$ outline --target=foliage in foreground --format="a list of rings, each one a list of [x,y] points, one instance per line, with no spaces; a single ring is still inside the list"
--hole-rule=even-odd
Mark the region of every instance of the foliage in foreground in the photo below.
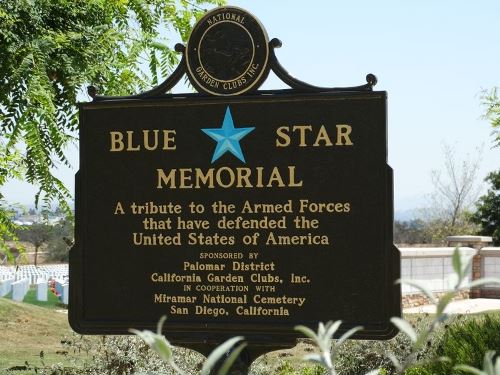
[[[487,314],[478,317],[474,316],[469,319],[460,319],[446,329],[436,349],[436,355],[440,356],[447,357],[448,361],[433,363],[424,367],[431,373],[445,375],[455,373],[454,366],[461,364],[466,364],[472,367],[481,368],[484,360],[484,356],[490,349],[494,349],[500,352],[500,315]]]
[[[73,358],[73,367],[53,366],[51,371],[39,369],[37,373],[65,375],[96,375],[100,374],[117,375],[131,375],[137,373],[177,374],[174,369],[143,341],[139,337],[123,336],[92,337],[74,335],[64,339],[65,349],[69,358]],[[405,334],[401,333],[389,341],[356,340],[347,340],[341,346],[337,346],[338,351],[334,363],[338,373],[344,375],[356,375],[365,374],[375,368],[380,368],[382,375],[394,374],[394,368],[386,353],[391,352],[401,361],[411,352],[411,342]],[[250,375],[323,375],[328,373],[321,365],[301,363],[288,352],[267,354],[257,359],[251,367]],[[443,346],[443,336],[450,330],[458,329],[465,323],[474,320],[482,331],[489,329],[482,326],[484,319],[480,316],[469,315],[451,318],[447,325],[440,326],[432,336],[432,344],[426,344],[417,357],[418,362],[426,363],[438,355],[439,347]],[[173,360],[185,374],[199,374],[204,360],[203,356],[196,352],[178,347],[172,347]],[[406,317],[417,332],[423,331],[432,320],[431,316],[424,314],[417,314]],[[453,372],[440,373],[428,366],[423,366],[407,368],[406,375],[433,375],[457,373]],[[300,346],[307,348],[306,352],[311,352],[315,349],[309,344],[311,340],[301,340]],[[495,320],[500,320],[500,314],[492,315]],[[495,335],[498,331],[491,331],[488,335]],[[482,358],[477,367],[482,368]]]
[[[410,351],[402,360],[393,353],[386,353],[395,370],[395,374],[402,375],[421,361],[419,357],[426,346],[431,345],[432,336],[441,324],[448,319],[448,315],[445,311],[447,306],[450,302],[464,286],[464,282],[472,266],[472,259],[464,263],[459,250],[457,247],[453,253],[452,262],[453,268],[458,280],[453,289],[443,295],[440,299],[436,299],[430,290],[412,280],[400,280],[400,282],[408,284],[420,290],[435,306],[436,312],[429,324],[420,331],[416,330],[411,323],[398,317],[391,318],[391,322],[410,339]],[[319,363],[327,369],[330,375],[337,375],[333,359],[337,356],[338,347],[346,338],[355,333],[356,329],[349,331],[336,342],[327,347],[341,322],[334,322],[325,326],[320,323],[317,334],[305,327],[298,327],[298,329],[312,339],[319,350],[319,354],[306,356],[305,360]],[[490,283],[500,284],[500,279],[486,278],[473,281],[466,286],[471,288]],[[494,369],[493,356],[486,355],[484,360],[483,369]],[[445,357],[436,356],[429,361],[438,363],[451,360]],[[369,375],[379,373],[380,369],[369,371]],[[463,366],[458,368],[474,371],[472,367]]]
[[[393,318],[393,322],[401,331],[393,340],[383,342],[346,340],[359,328],[353,328],[337,340],[331,340],[340,326],[340,322],[319,323],[318,333],[306,327],[299,328],[319,350],[317,354],[310,350],[306,359],[315,363],[310,367],[299,367],[286,360],[279,360],[277,366],[270,366],[267,355],[262,357],[253,365],[250,373],[257,375],[269,374],[271,367],[279,375],[300,374],[304,375],[337,374],[354,375],[367,374],[395,374],[418,375],[469,373],[484,375],[499,375],[500,360],[487,349],[499,349],[500,315],[484,318],[471,316],[448,319],[445,309],[469,272],[470,263],[463,263],[457,248],[453,256],[453,266],[458,276],[455,290],[445,294],[439,301],[425,289],[411,281],[413,286],[420,288],[436,304],[437,315],[410,316],[408,320]],[[139,337],[104,337],[96,344],[95,339],[76,336],[65,340],[68,354],[83,353],[87,355],[75,357],[74,366],[65,368],[54,366],[50,369],[38,369],[39,373],[50,374],[96,375],[105,373],[111,375],[148,374],[158,373],[167,374],[208,374],[210,369],[221,360],[226,360],[226,365],[219,368],[218,374],[226,374],[230,365],[244,347],[241,336],[231,339],[215,350],[207,360],[195,352],[180,348],[174,348],[162,334],[162,320],[156,331],[133,331]],[[500,281],[492,278],[473,281],[470,285],[475,286]],[[447,356],[447,362],[435,362],[443,356]]]
[[[418,289],[435,305],[436,313],[421,330],[417,330],[409,321],[396,317],[391,318],[391,322],[410,340],[409,351],[401,358],[393,352],[385,353],[391,362],[395,374],[400,375],[406,374],[408,370],[422,363],[422,354],[431,343],[434,334],[437,330],[449,317],[445,311],[447,306],[463,287],[478,287],[485,284],[495,283],[500,284],[500,279],[486,278],[473,281],[466,285],[464,283],[472,268],[472,258],[465,263],[457,247],[452,255],[452,265],[457,278],[456,284],[452,290],[444,294],[440,299],[436,299],[431,291],[413,280],[400,280],[399,282],[408,284]],[[305,360],[324,367],[329,375],[335,375],[339,373],[335,362],[342,344],[363,327],[355,327],[347,331],[337,340],[332,340],[342,321],[335,322],[319,323],[317,333],[305,326],[297,326],[296,329],[310,339],[317,348],[319,353],[312,353],[305,356]],[[173,365],[170,345],[161,333],[161,320],[157,333],[146,331],[135,331],[136,334],[140,335],[151,348],[157,352],[175,369],[175,365]],[[229,353],[230,347],[243,338],[237,337],[223,344],[212,353],[202,370],[202,375],[206,375],[210,372],[204,372],[205,367],[212,367],[216,361],[212,359],[212,355],[220,360],[225,353]],[[222,375],[226,374],[235,359],[244,346],[242,344],[227,356],[227,366],[222,366],[218,374]],[[495,372],[494,356],[487,353],[484,358],[483,369],[489,375],[491,369]],[[440,357],[436,354],[424,360],[430,363],[451,362],[448,357]],[[458,365],[453,368],[475,372],[474,368],[467,365]],[[374,375],[386,371],[385,369],[377,368],[369,371],[365,375]]]

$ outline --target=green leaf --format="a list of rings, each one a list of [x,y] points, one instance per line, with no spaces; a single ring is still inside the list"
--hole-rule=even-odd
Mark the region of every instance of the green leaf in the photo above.
[[[454,370],[458,370],[467,372],[472,374],[479,375],[489,375],[482,371],[470,366],[466,365],[457,365],[453,367]]]
[[[329,340],[331,340],[338,329],[342,323],[342,321],[340,320],[338,320],[334,322],[329,322],[329,324],[327,324],[325,335],[325,337]]]
[[[488,278],[482,278],[472,281],[469,285],[470,288],[472,288],[487,284],[500,284],[500,278],[490,277],[486,277]]]
[[[326,323],[326,326],[325,325],[323,322],[319,322],[318,324],[318,328],[317,335],[320,340],[325,337],[326,327],[331,325],[331,321],[330,321]]]
[[[173,355],[172,349],[170,344],[166,338],[163,335],[154,333],[154,332],[147,330],[140,331],[135,329],[129,329],[129,332],[136,334],[138,336],[165,361],[170,362],[172,361]],[[158,325],[161,331],[161,326],[164,320],[163,316]]]
[[[414,352],[420,350],[427,341],[429,337],[430,333],[429,330],[422,330],[417,336],[417,338],[413,345],[412,349]]]
[[[485,353],[483,361],[483,371],[488,374],[495,375],[495,367],[493,363],[493,359],[495,355],[495,351],[490,350]]]
[[[157,334],[160,335],[162,334],[163,325],[166,320],[167,320],[167,316],[165,315],[163,315],[160,319],[157,325]]]
[[[437,363],[438,362],[443,362],[450,363],[452,362],[450,358],[445,356],[440,356],[435,359]]]
[[[226,375],[229,370],[233,364],[237,359],[242,351],[247,345],[246,343],[242,343],[232,351],[228,358],[226,360],[223,365],[218,372],[218,375]]]
[[[313,354],[309,354],[304,356],[303,359],[305,361],[316,363],[324,365],[323,357],[319,354],[315,353]]]
[[[463,270],[463,277],[464,279],[467,275],[471,274],[472,270],[473,262],[473,257],[470,257],[467,262]]]
[[[417,335],[411,324],[406,321],[406,320],[396,317],[392,317],[390,320],[399,330],[407,335],[414,344],[417,340]]]
[[[452,292],[448,292],[442,296],[439,300],[439,302],[436,308],[436,315],[440,316],[444,311],[447,305],[448,305],[455,295],[455,292],[451,291]]]
[[[300,332],[301,333],[305,336],[313,340],[317,343],[319,342],[319,339],[315,332],[308,327],[307,326],[299,325],[294,327],[295,330]]]
[[[212,369],[219,360],[228,353],[231,348],[238,342],[244,339],[242,336],[238,336],[229,339],[223,343],[213,350],[204,363],[201,371],[201,375],[209,375]]]
[[[167,362],[171,362],[173,357],[173,354],[172,349],[169,343],[164,336],[154,335],[156,336],[154,342],[154,344],[152,348],[158,353],[161,358]]]
[[[387,355],[390,360],[398,372],[401,372],[402,368],[402,366],[400,362],[396,356],[391,352],[390,351]]]
[[[396,283],[405,284],[414,287],[418,289],[429,299],[432,304],[437,304],[437,301],[432,292],[422,284],[416,281],[408,279],[400,279],[396,280]]]
[[[461,258],[460,252],[458,247],[457,246],[454,250],[452,257],[452,264],[454,271],[458,276],[460,282],[463,278],[463,272]]]
[[[363,329],[363,327],[361,326],[356,326],[344,333],[338,340],[336,344],[338,346],[339,346],[345,341],[355,334],[357,332]]]

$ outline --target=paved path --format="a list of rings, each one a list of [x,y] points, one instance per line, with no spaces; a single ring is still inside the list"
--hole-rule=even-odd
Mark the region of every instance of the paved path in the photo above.
[[[500,299],[492,299],[479,298],[475,299],[459,300],[450,302],[445,311],[446,313],[453,314],[462,314],[475,313],[493,310],[500,310]],[[435,305],[424,305],[419,307],[406,308],[402,311],[405,313],[435,313]]]

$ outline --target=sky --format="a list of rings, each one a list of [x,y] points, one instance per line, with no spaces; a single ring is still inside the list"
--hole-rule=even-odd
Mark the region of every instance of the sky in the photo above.
[[[488,172],[500,168],[500,147],[493,148],[492,128],[488,121],[482,118],[485,108],[481,104],[481,92],[500,85],[500,28],[498,21],[500,14],[500,0],[433,0],[363,1],[233,0],[227,4],[244,8],[258,18],[266,29],[270,39],[279,38],[284,45],[276,53],[281,64],[296,78],[320,86],[355,86],[366,83],[365,74],[372,73],[379,78],[375,90],[388,91],[388,160],[394,171],[394,188],[395,210],[400,212],[422,207],[426,204],[425,197],[434,190],[431,178],[431,170],[444,170],[443,145],[448,145],[455,148],[458,161],[476,157],[479,149],[482,154],[477,183],[487,187],[482,181]],[[2,190],[8,201],[32,205],[35,188],[19,183],[10,183]],[[74,168],[60,168],[56,173],[73,191],[74,175],[78,166],[78,151],[76,145],[67,149]],[[261,89],[278,89],[288,87],[271,74]],[[180,83],[173,92],[188,92],[188,88]],[[171,47],[181,40],[171,35]]]

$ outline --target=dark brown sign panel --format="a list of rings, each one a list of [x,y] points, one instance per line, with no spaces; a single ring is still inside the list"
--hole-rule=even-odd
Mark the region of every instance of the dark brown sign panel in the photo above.
[[[77,176],[76,213],[76,245],[71,254],[71,286],[70,323],[80,333],[126,333],[129,328],[153,328],[162,315],[168,315],[166,326],[167,337],[177,343],[216,342],[236,334],[244,335],[252,344],[269,344],[290,341],[298,335],[292,329],[298,323],[316,327],[318,321],[343,319],[345,329],[360,324],[366,328],[357,337],[388,338],[395,334],[389,318],[400,314],[400,294],[393,281],[399,277],[399,255],[392,243],[392,172],[387,163],[386,92],[354,92],[346,93],[238,97],[234,98],[183,98],[111,101],[81,105],[80,168]]]

